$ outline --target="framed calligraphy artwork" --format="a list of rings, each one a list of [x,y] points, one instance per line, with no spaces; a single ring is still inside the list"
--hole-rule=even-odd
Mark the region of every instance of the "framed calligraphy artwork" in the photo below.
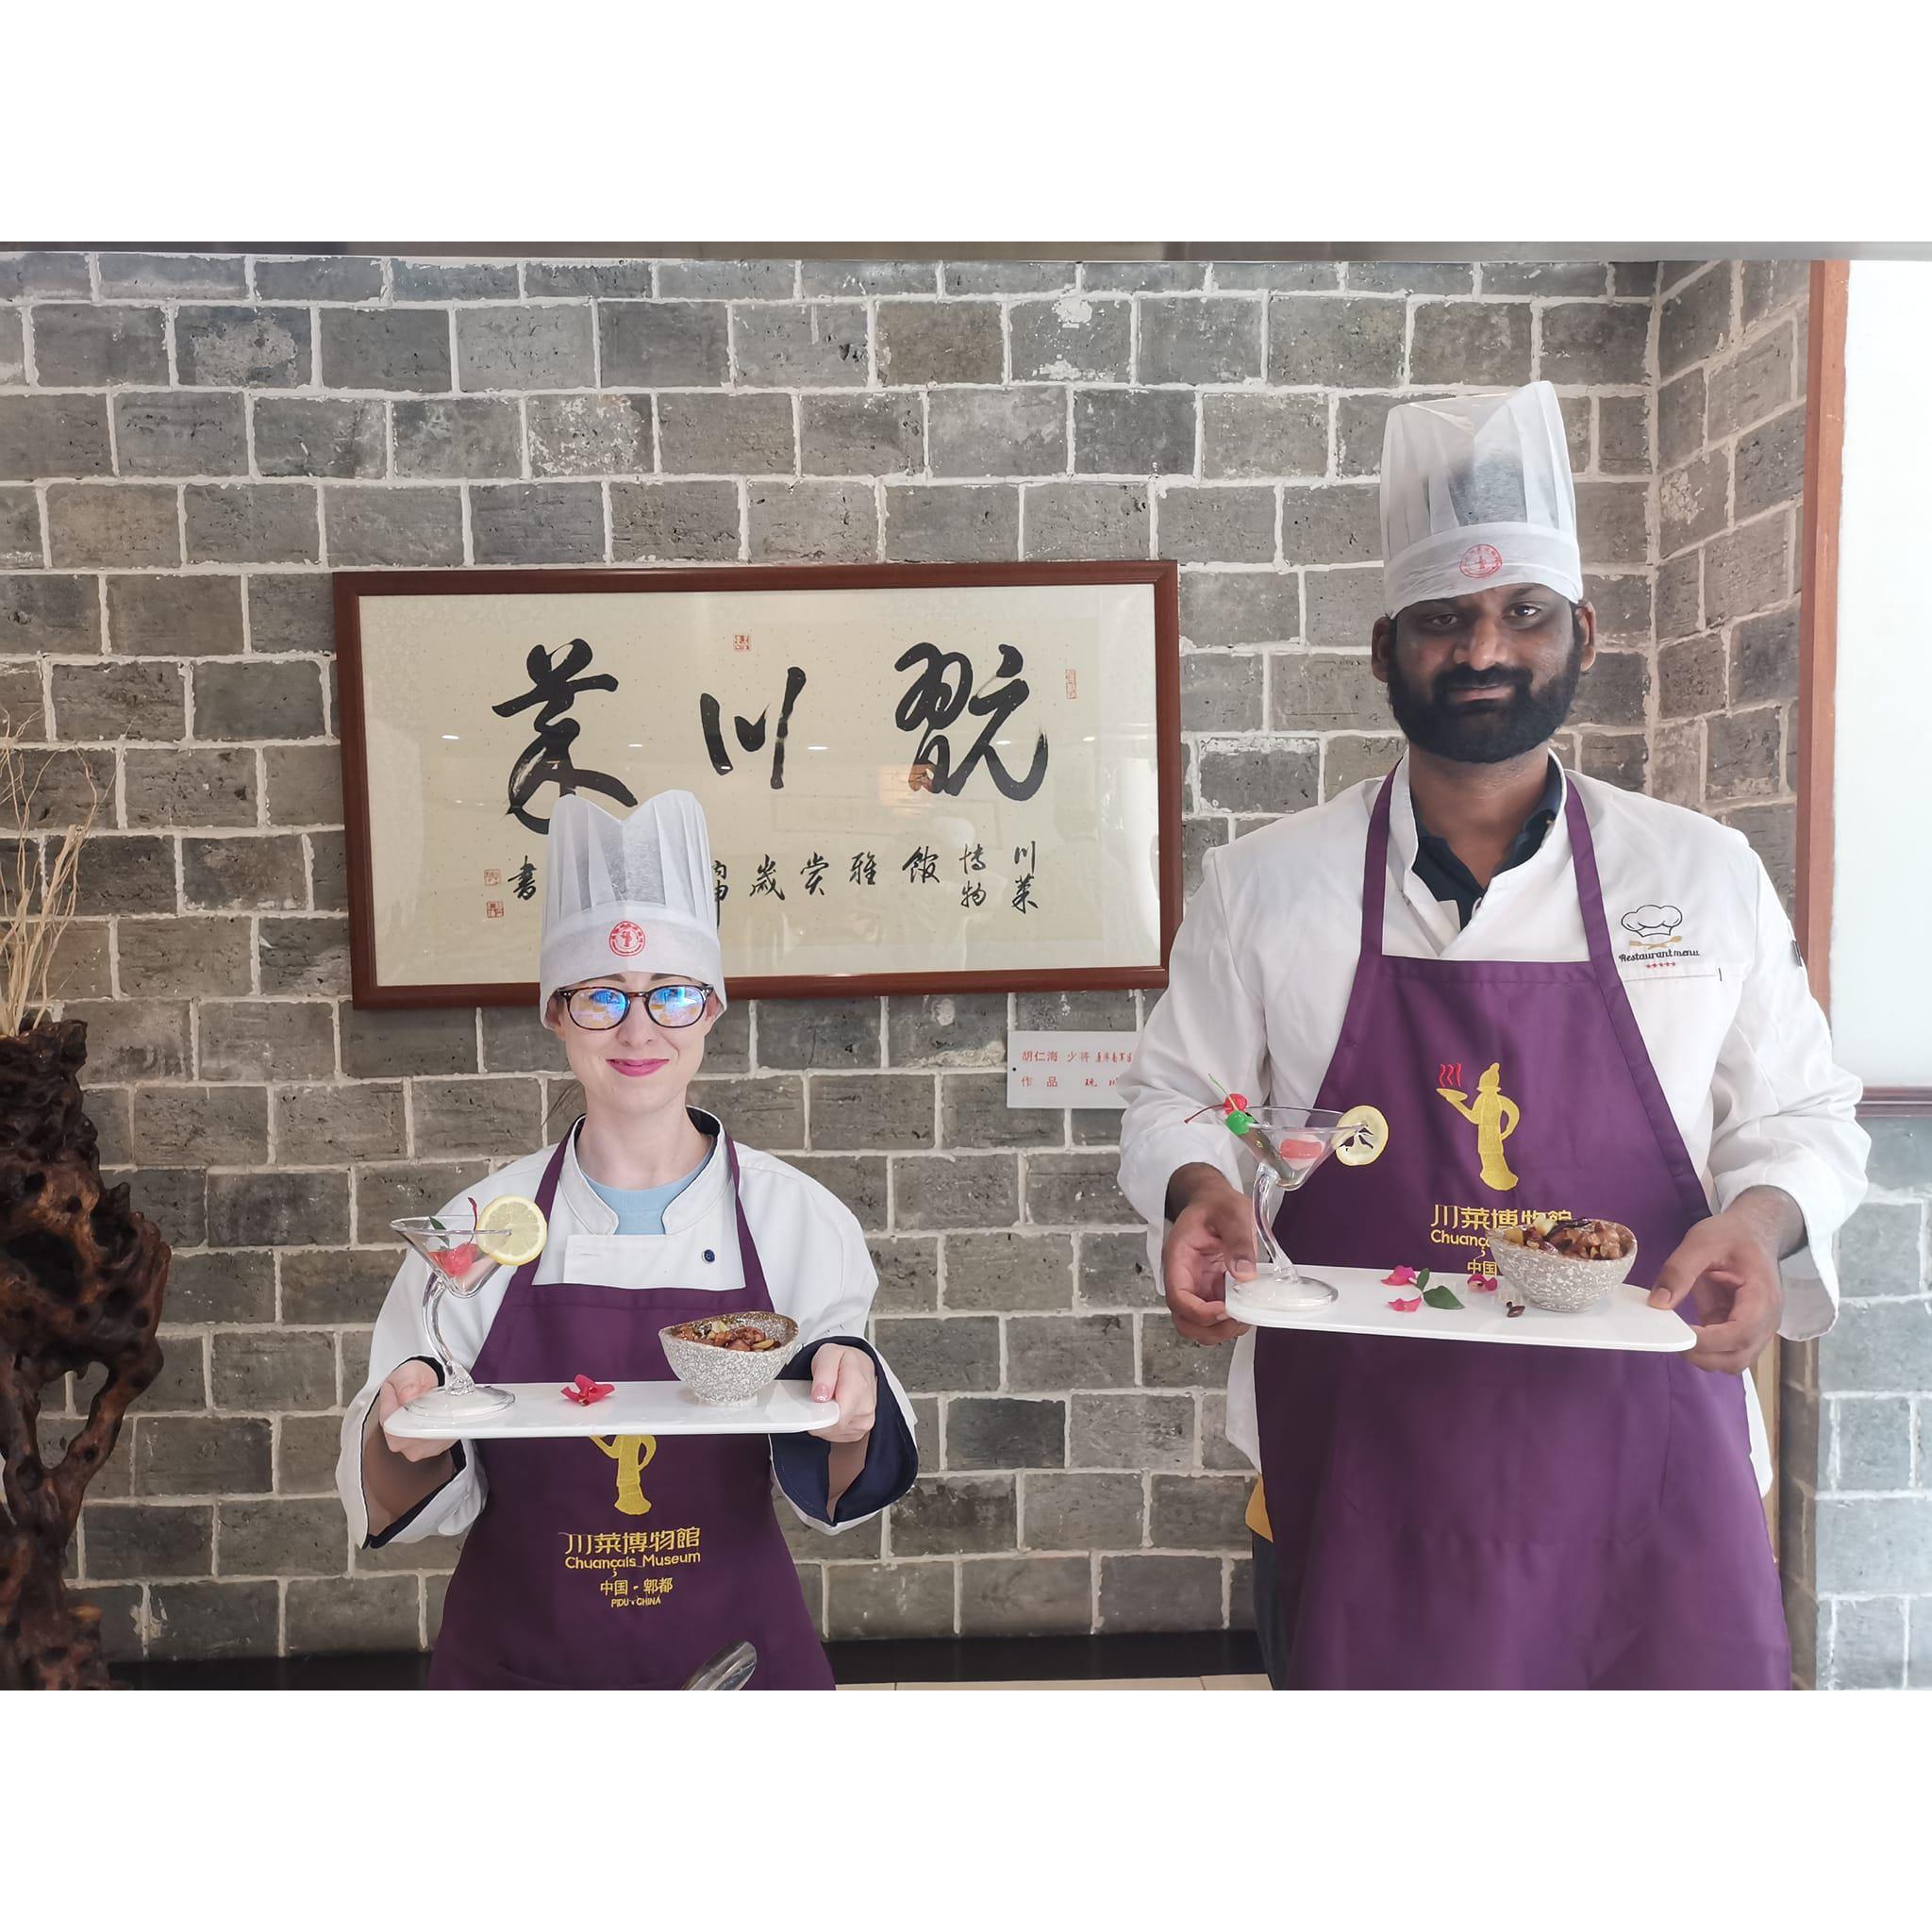
[[[741,997],[1161,986],[1181,895],[1177,574],[1170,562],[739,568],[668,571],[352,573],[335,578],[355,1003],[378,1008],[535,1003],[549,809],[563,790],[577,790],[621,816],[649,794],[675,787],[696,794],[708,818],[727,983]]]

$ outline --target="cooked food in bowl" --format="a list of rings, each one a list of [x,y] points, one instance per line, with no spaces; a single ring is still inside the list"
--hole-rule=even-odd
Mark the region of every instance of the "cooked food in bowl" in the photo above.
[[[1582,1260],[1622,1260],[1634,1252],[1635,1240],[1629,1229],[1621,1224],[1598,1219],[1577,1220],[1565,1217],[1513,1231],[1523,1246]],[[1502,1230],[1505,1240],[1512,1239],[1510,1230]]]
[[[1491,1231],[1490,1246],[1506,1303],[1521,1302],[1552,1312],[1581,1312],[1595,1305],[1628,1277],[1636,1258],[1637,1241],[1629,1227],[1607,1220],[1557,1217]]]
[[[781,1337],[767,1332],[742,1317],[718,1317],[697,1320],[674,1325],[666,1332],[680,1340],[736,1352],[760,1353],[778,1348]]]
[[[733,1405],[753,1399],[777,1376],[804,1344],[795,1321],[773,1311],[747,1311],[701,1317],[659,1330],[667,1365],[698,1401]]]

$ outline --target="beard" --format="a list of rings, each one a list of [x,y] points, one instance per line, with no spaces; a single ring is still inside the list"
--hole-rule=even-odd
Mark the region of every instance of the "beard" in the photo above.
[[[1426,698],[1405,679],[1393,651],[1390,655],[1387,691],[1393,716],[1407,741],[1428,753],[1451,761],[1480,764],[1499,763],[1523,756],[1545,742],[1567,720],[1581,674],[1581,644],[1574,643],[1564,669],[1540,689],[1534,687],[1529,672],[1519,670],[1445,670]],[[1472,707],[1447,702],[1454,693],[1472,691],[1492,691],[1508,694],[1496,702]]]

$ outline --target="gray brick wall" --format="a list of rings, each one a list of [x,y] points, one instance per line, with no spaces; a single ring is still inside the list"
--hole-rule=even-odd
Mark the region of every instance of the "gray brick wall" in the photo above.
[[[74,1562],[119,1652],[174,1657],[421,1645],[434,1636],[453,1544],[351,1553],[330,1482],[339,1419],[396,1255],[384,1224],[537,1141],[570,1100],[562,1060],[526,1012],[357,1013],[349,1004],[328,572],[332,567],[1134,556],[1181,559],[1188,876],[1206,849],[1387,766],[1395,741],[1364,654],[1379,591],[1373,486],[1383,414],[1404,390],[1551,376],[1563,391],[1607,648],[1563,750],[1587,770],[1641,785],[1653,756],[1657,328],[1719,364],[1705,307],[1657,296],[1641,265],[321,260],[39,254],[0,258],[0,701],[25,739],[89,760],[109,793],[63,959],[66,1008],[91,1022],[90,1096],[106,1159],[175,1245],[163,1381],[145,1396],[85,1512]],[[1246,1619],[1242,1478],[1221,1431],[1223,1357],[1178,1341],[1148,1286],[1141,1234],[1114,1188],[1117,1115],[1008,1113],[998,1074],[1008,1024],[1133,1025],[1137,998],[1096,994],[735,1006],[712,1050],[708,1091],[745,1134],[822,1176],[864,1221],[882,1275],[875,1331],[919,1401],[927,1475],[889,1519],[835,1542],[796,1538],[811,1599],[831,1637],[1212,1626]],[[1738,456],[1774,372],[1756,364],[1728,377],[1724,447],[1755,505],[1779,458]],[[1713,565],[1725,647],[1758,664],[1734,589],[1751,551]],[[42,793],[42,834],[73,806],[75,771]],[[48,1407],[51,1440],[76,1427],[82,1389]]]
[[[1790,906],[1795,855],[1799,596],[1808,265],[1801,262],[1664,263],[1657,298],[1657,541],[1656,701],[1651,789],[1657,795],[1701,809],[1747,834]]]
[[[1661,262],[1656,287],[1657,548],[1655,685],[1649,787],[1655,794],[1705,812],[1744,832],[1763,859],[1789,910],[1793,908],[1801,536],[1808,266],[1801,262],[1718,261]],[[1813,1548],[1817,1347],[1782,1347],[1776,1361],[1777,1390],[1769,1390],[1770,1364],[1759,1365],[1760,1390],[1775,1398],[1779,1447],[1778,1542],[1797,1682],[1817,1682]]]
[[[1868,1120],[1874,1141],[1870,1197],[1840,1236],[1838,1248],[1843,1300],[1838,1324],[1817,1343],[1785,1350],[1782,1389],[1785,1478],[1782,1494],[1787,1606],[1798,1668],[1807,1680],[1828,1689],[1932,1688],[1932,1267],[1928,1267],[1928,1217],[1932,1217],[1932,1123],[1923,1119]]]
[[[1801,262],[1664,263],[1657,291],[1658,543],[1653,790],[1734,824],[1753,841],[1790,907],[1794,874],[1799,620],[1808,265]],[[1874,1121],[1873,1195],[1839,1239],[1843,1307],[1834,1330],[1816,1343],[1783,1348],[1780,1368],[1780,1551],[1797,1679],[1824,1688],[1932,1687],[1932,1294],[1928,1294],[1926,1220],[1932,1194],[1932,1130],[1917,1121]]]

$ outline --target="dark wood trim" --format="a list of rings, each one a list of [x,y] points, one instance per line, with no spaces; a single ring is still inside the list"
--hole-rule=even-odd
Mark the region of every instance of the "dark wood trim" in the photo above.
[[[1812,263],[1810,278],[1806,443],[1801,548],[1801,615],[1795,898],[1798,934],[1817,1001],[1829,1012],[1833,866],[1833,808],[1838,576],[1845,397],[1845,343],[1849,263],[1823,260]]]
[[[1860,1118],[1872,1119],[1932,1117],[1932,1088],[1874,1088],[1864,1091],[1857,1110]]]
[[[334,592],[354,1006],[383,1009],[536,1005],[538,983],[437,986],[379,985],[375,970],[371,840],[359,608],[364,597],[524,593],[589,594],[714,590],[758,591],[1075,584],[1148,584],[1154,589],[1160,951],[1158,962],[1086,970],[734,977],[729,991],[737,998],[802,998],[930,992],[1158,989],[1166,986],[1167,963],[1183,909],[1178,569],[1172,560],[1079,562],[757,566],[677,569],[524,569],[349,572],[335,575]]]
[[[890,1639],[831,1641],[824,1647],[839,1683],[1007,1683],[1260,1674],[1262,1667],[1257,1641],[1248,1629],[1224,1631],[1124,1633],[1031,1638]],[[129,1659],[109,1666],[117,1686],[142,1690],[413,1690],[426,1688],[429,1655],[418,1652],[307,1654],[281,1657]]]
[[[333,585],[336,644],[338,734],[341,743],[353,1004],[358,1006],[396,1004],[367,996],[376,990],[365,719],[358,607],[366,573],[337,573]]]

